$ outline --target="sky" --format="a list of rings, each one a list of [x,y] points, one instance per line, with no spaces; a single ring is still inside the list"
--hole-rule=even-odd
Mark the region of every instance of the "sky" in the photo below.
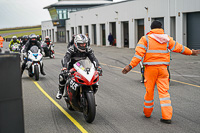
[[[0,29],[3,28],[19,27],[24,26],[29,26],[40,25],[41,23],[41,21],[51,20],[51,18],[47,9],[42,9],[45,7],[54,3],[58,2],[58,0],[0,0]],[[121,1],[123,0],[113,0],[114,2]]]
[[[58,0],[0,0],[0,28],[21,27],[19,26],[29,26],[40,25],[41,23],[41,21],[50,20],[51,20],[51,18],[47,9],[43,9],[43,7],[50,5],[54,3],[58,2]]]

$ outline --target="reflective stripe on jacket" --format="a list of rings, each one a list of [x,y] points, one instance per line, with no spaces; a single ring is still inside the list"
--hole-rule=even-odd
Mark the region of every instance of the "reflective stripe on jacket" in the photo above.
[[[169,50],[171,50],[173,52],[181,53],[187,55],[191,55],[192,53],[192,51],[188,48],[184,46],[173,40],[174,39],[165,34],[163,29],[153,29],[145,36],[142,37],[139,41],[137,45],[135,50],[136,50],[135,54],[130,63],[130,64],[132,67],[133,68],[138,65],[138,64],[142,59],[144,57],[143,63],[145,64],[143,65],[169,65],[170,61],[170,55]]]

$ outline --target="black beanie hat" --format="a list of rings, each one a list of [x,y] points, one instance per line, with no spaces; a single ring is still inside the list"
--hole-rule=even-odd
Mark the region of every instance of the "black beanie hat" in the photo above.
[[[151,25],[151,29],[160,28],[162,28],[162,23],[160,21],[156,20],[154,21],[153,21]]]

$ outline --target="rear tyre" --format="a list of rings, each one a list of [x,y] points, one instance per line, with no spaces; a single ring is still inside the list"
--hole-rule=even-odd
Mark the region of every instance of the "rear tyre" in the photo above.
[[[85,103],[86,102],[85,106],[83,110],[83,114],[86,121],[86,122],[91,123],[94,121],[96,113],[96,109],[95,100],[94,93],[92,92],[87,92],[86,95]]]
[[[36,82],[37,81],[39,80],[39,69],[37,65],[34,66],[34,73]]]

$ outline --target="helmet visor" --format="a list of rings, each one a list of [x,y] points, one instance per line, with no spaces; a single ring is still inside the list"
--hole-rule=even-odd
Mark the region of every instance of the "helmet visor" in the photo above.
[[[86,45],[88,44],[84,43],[77,43],[78,48],[82,50],[85,50],[86,49]]]

